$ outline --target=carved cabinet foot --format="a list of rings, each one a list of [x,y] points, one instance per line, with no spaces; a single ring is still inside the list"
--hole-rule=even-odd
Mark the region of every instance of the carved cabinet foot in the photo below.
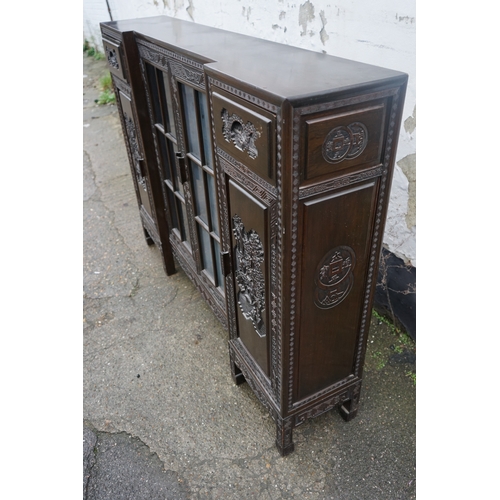
[[[154,241],[151,237],[146,229],[144,227],[144,234],[147,245],[151,246],[154,245]]]
[[[235,363],[231,359],[230,363],[231,367],[231,372],[233,380],[236,385],[239,385],[245,382],[245,379],[241,371]]]
[[[345,402],[339,406],[339,410],[340,414],[345,421],[349,421],[353,419],[357,415],[359,398],[357,396],[353,399],[349,400]]]
[[[293,426],[293,422],[292,418],[284,419],[277,417],[276,426],[276,445],[279,452],[281,456],[286,456],[294,451],[294,444],[292,440]]]

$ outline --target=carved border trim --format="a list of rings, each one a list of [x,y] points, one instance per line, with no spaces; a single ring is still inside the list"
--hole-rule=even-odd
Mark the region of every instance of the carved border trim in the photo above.
[[[251,194],[256,195],[257,198],[262,201],[268,206],[276,200],[276,196],[264,189],[263,189],[261,185],[256,183],[253,179],[246,176],[222,157],[220,157],[219,160],[224,172],[234,179],[238,180]]]
[[[271,233],[270,237],[271,245],[271,329],[272,333],[271,338],[271,354],[272,364],[271,383],[279,407],[281,406],[282,380],[282,336],[283,332],[282,317],[282,306],[280,302],[282,295],[282,251],[283,229],[282,206],[282,173],[283,167],[282,144],[282,112],[280,107],[277,111],[276,130],[277,167],[276,170],[277,174],[276,201],[271,210]]]
[[[341,390],[344,386],[348,386],[352,384],[356,379],[355,375],[350,375],[345,379],[340,381],[322,390],[317,392],[310,396],[297,402],[293,406],[294,410],[298,409],[306,405],[312,401],[318,400],[320,398],[331,393],[336,393]],[[358,381],[361,383],[361,380]]]
[[[113,79],[116,86],[120,91],[130,99],[132,100],[131,88],[129,84],[114,75],[113,74]]]
[[[203,65],[157,46],[144,41],[137,40],[140,58],[158,66],[172,77],[195,86],[197,88],[205,93],[205,75],[203,71]]]
[[[101,35],[105,36],[110,38],[110,42],[118,44],[122,41],[122,36],[121,32],[116,32],[112,30],[106,26],[101,25]]]
[[[342,187],[376,177],[381,176],[383,172],[383,166],[378,166],[368,170],[354,174],[342,176],[320,184],[302,188],[299,191],[299,199],[304,199],[324,192]]]
[[[319,403],[295,415],[294,422],[294,426],[299,426],[307,420],[318,416],[333,409],[335,407],[345,402],[356,398],[356,396],[360,393],[361,385],[361,381],[358,381],[357,383],[348,387],[343,391],[323,400]]]
[[[160,58],[157,60],[150,58],[151,62],[155,62],[158,64],[166,66],[166,59],[164,63],[162,58],[161,60],[161,56],[185,63],[190,66],[203,70],[203,64],[193,60],[187,57],[154,44],[142,39],[137,39],[136,37],[136,42],[139,48],[140,53],[143,47],[150,50],[149,54],[153,54],[155,58]]]
[[[246,166],[232,157],[232,156],[219,147],[216,147],[216,154],[222,158],[227,168],[227,173],[233,177],[237,178],[246,186],[250,181],[254,186],[258,187],[254,192],[262,192],[263,199],[265,199],[270,195],[275,199],[277,195],[277,189],[256,174]]]
[[[230,85],[219,81],[213,78],[209,77],[209,80],[211,84],[241,98],[276,114],[280,108],[275,105],[248,93],[244,91],[237,89]]]
[[[372,282],[378,278],[374,274],[374,270],[377,264],[377,249],[383,237],[383,232],[380,227],[383,226],[382,215],[384,205],[387,194],[387,185],[389,162],[392,154],[394,134],[398,132],[395,127],[400,98],[400,91],[398,87],[394,93],[389,122],[383,168],[383,173],[380,184],[379,195],[379,200],[376,212],[372,246],[367,277],[367,283],[364,300],[362,316],[354,374],[359,377],[361,365],[361,359],[364,354],[364,340],[368,328],[367,321],[369,314],[369,306]]]

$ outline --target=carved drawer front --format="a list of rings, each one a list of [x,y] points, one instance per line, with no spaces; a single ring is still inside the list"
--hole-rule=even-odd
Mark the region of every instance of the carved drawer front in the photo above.
[[[123,59],[121,53],[121,44],[119,45],[103,38],[103,43],[104,51],[108,64],[109,69],[111,73],[112,73],[121,79],[126,81],[126,76],[123,64]]]
[[[381,162],[382,146],[384,133],[386,112],[386,100],[361,104],[343,111],[338,110],[332,117],[331,112],[326,116],[305,117],[305,132],[306,142],[304,150],[305,161],[304,180],[335,173],[360,165],[372,166]]]
[[[212,93],[214,115],[215,133],[218,147],[241,162],[256,174],[275,185],[274,158],[274,142],[275,116],[267,111],[230,95],[224,95],[222,91]]]

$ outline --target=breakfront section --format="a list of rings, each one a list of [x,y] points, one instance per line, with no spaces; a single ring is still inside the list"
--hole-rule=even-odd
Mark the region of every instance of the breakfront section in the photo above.
[[[169,18],[161,17],[101,24],[118,97],[118,102],[145,231],[161,247],[168,272],[173,268],[173,257],[194,283],[228,331],[230,368],[235,384],[246,381],[276,422],[276,446],[283,456],[293,451],[292,430],[309,419],[337,407],[345,421],[353,418],[358,410],[366,343],[407,80],[402,73],[285,46]]]
[[[146,144],[143,140],[143,136],[147,131],[147,118],[144,113],[144,94],[133,90],[138,77],[135,67],[137,60],[137,54],[135,42],[131,35],[102,26],[103,46],[109,69],[111,74],[124,137],[138,204],[140,217],[147,245],[155,244],[160,250],[165,272],[169,275],[175,272],[175,267],[168,237],[168,231],[161,194],[161,188],[156,169],[147,162]]]
[[[351,420],[357,412],[373,291],[375,284],[397,136],[405,87],[405,79],[388,86],[336,96],[306,106],[290,101],[272,102],[244,87],[225,82],[208,69],[222,229],[222,253],[230,264],[225,267],[231,368],[236,384],[246,380],[274,418],[277,428],[276,445],[283,456],[293,451],[292,430],[307,419],[337,407],[345,420]]]
[[[180,51],[168,50],[136,35],[136,42],[139,55],[139,69],[144,87],[151,130],[150,139],[154,146],[154,159],[161,185],[167,223],[170,230],[169,240],[172,251],[181,267],[197,286],[223,325],[227,325],[224,285],[221,258],[219,221],[209,110],[203,66],[204,59],[186,56]]]

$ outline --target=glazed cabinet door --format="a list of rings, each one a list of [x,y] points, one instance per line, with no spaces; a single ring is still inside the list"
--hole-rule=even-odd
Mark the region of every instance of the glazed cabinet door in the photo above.
[[[223,324],[227,324],[224,293],[224,283],[220,255],[220,237],[218,204],[214,173],[214,165],[208,105],[203,73],[200,63],[180,61],[175,53],[164,54],[161,49],[144,42],[138,41],[142,69],[149,105],[159,172],[161,177],[173,251],[184,270],[195,282]]]

